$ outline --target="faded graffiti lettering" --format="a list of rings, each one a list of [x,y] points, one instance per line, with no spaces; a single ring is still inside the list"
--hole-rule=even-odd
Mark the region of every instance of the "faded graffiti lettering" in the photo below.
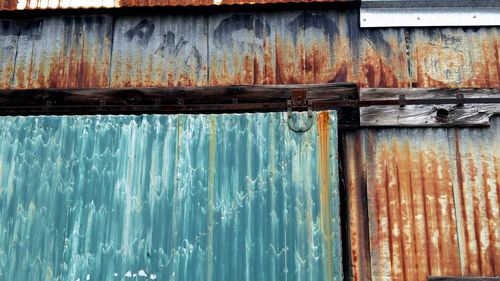
[[[5,20],[0,22],[0,35],[7,36],[25,36],[32,40],[41,40],[42,34],[43,20],[37,19],[38,20],[16,21],[9,21]]]
[[[150,21],[145,19],[140,22],[133,28],[129,30],[124,34],[126,38],[130,41],[135,37],[139,37],[139,44],[145,47],[147,46],[153,34],[155,27],[155,25]]]
[[[326,14],[322,13],[318,13],[307,11],[298,16],[294,19],[288,23],[286,27],[293,37],[295,43],[297,39],[297,36],[301,30],[303,31],[307,30],[311,28],[315,28],[321,30],[323,34],[327,35],[330,41],[332,41],[334,36],[338,33],[338,28],[336,22],[329,18]]]
[[[200,71],[202,66],[202,61],[201,56],[199,50],[188,41],[184,39],[181,35],[176,43],[176,36],[173,32],[169,31],[164,36],[163,40],[159,47],[155,50],[154,54],[163,57],[167,56],[167,58],[172,59],[182,59],[185,65],[187,66],[195,64],[197,71]]]
[[[368,29],[363,31],[361,34],[361,37],[369,43],[374,49],[380,51],[378,52],[383,52],[385,57],[388,58],[392,55],[392,49],[389,43],[385,40],[382,32],[378,30],[374,30]]]
[[[223,45],[231,47],[235,44],[255,44],[254,39],[262,40],[269,35],[271,29],[268,23],[262,19],[253,15],[236,14],[222,20],[215,29],[213,34],[215,43],[218,47]],[[253,32],[252,36],[237,36],[237,33],[242,31],[248,31]]]

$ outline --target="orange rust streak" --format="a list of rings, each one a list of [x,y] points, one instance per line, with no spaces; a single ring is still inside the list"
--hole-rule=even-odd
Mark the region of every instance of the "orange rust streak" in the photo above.
[[[484,190],[486,210],[486,221],[488,232],[487,239],[491,242],[489,243],[494,243],[495,239],[494,237],[495,227],[494,219],[493,217],[492,208],[496,208],[499,206],[495,206],[495,203],[490,201],[488,194],[491,194],[492,187],[489,183],[490,174],[489,173],[489,165],[487,160],[483,160],[481,165],[483,170],[482,177],[484,186]],[[493,276],[495,271],[495,267],[494,256],[495,248],[490,244],[485,250],[486,259],[486,263],[488,267],[488,271],[486,274],[489,276]],[[484,156],[482,154],[482,159]]]
[[[328,268],[328,280],[332,280],[332,266],[331,255],[332,255],[330,223],[330,210],[329,201],[330,197],[329,186],[330,180],[329,176],[330,172],[329,161],[329,133],[329,122],[330,120],[328,112],[319,112],[317,121],[319,138],[319,153],[318,157],[319,163],[319,172],[321,187],[321,206],[323,221],[323,232],[325,235],[327,244]]]
[[[439,198],[445,198],[445,203],[439,200],[439,208],[442,212],[442,219],[444,223],[440,223],[442,237],[441,240],[442,246],[440,247],[442,258],[441,260],[442,274],[448,276],[457,276],[461,275],[460,262],[460,255],[459,251],[457,225],[455,214],[455,207],[453,189],[453,181],[451,173],[451,166],[450,162],[446,157],[446,155],[440,154],[435,160],[437,165],[441,165],[442,175],[438,175],[439,182],[442,186],[439,190],[441,191]],[[446,204],[446,208],[443,208],[442,204]]]
[[[398,167],[397,154],[392,152],[389,155],[388,162],[386,166],[387,182],[386,180],[387,195],[389,228],[389,234],[391,246],[392,275],[395,280],[405,280],[404,261],[405,256],[402,249],[401,228],[402,224],[401,219],[401,212],[399,188]],[[393,139],[390,147],[397,148],[396,139]]]
[[[390,223],[388,205],[386,184],[387,180],[386,165],[387,167],[388,151],[387,144],[384,143],[377,148],[375,159],[374,177],[373,182],[368,182],[368,185],[373,185],[373,189],[375,190],[375,214],[377,222],[377,228],[373,229],[376,233],[372,244],[377,252],[377,258],[372,260],[372,264],[373,278],[378,278],[382,279],[391,277],[392,262],[392,258],[391,254],[392,250],[390,231]]]
[[[498,209],[498,205],[500,205],[500,158],[495,155],[493,157],[493,162],[495,167],[494,172],[494,176],[496,188],[496,197],[497,211]],[[496,248],[494,257],[495,263],[495,271],[494,275],[499,276],[500,274],[500,252],[496,246],[498,242],[499,243],[500,243],[500,239],[499,232],[495,231],[496,232],[492,232],[495,234],[495,238],[496,239],[492,240]],[[496,213],[496,218],[493,222],[497,229],[498,229],[500,222],[499,215],[500,215],[498,211]]]
[[[409,155],[409,143],[407,139],[402,147],[397,146],[396,153],[398,157],[397,168],[398,173],[397,175],[399,186],[401,217],[402,222],[401,233],[403,248],[403,258],[405,277],[408,280],[417,280],[417,276],[416,271],[417,267],[415,259],[416,250],[413,235],[415,231],[413,218],[414,218],[412,195],[411,174],[410,176],[411,166]]]
[[[366,196],[364,192],[366,177],[364,169],[360,168],[365,166],[360,136],[356,133],[354,141],[352,135],[348,134],[344,139],[343,143],[345,146],[344,153],[346,161],[346,166],[348,194],[349,218],[349,226],[351,250],[351,257],[353,269],[352,272],[352,280],[356,281],[371,280],[369,262],[369,248],[368,244],[369,236],[366,222],[367,218],[366,207]]]

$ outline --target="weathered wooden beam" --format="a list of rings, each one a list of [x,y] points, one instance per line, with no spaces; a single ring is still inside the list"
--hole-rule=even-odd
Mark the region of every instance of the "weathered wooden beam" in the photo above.
[[[132,88],[68,89],[40,89],[18,90],[0,90],[0,115],[57,115],[102,114],[140,114],[212,113],[235,112],[286,111],[290,106],[288,102],[292,101],[292,110],[307,110],[313,101],[317,102],[317,106],[321,106],[325,102],[351,100],[356,101],[360,98],[357,86],[351,83],[329,83],[327,84],[252,86],[179,87],[171,88]],[[359,127],[359,112],[357,108],[338,108],[339,126],[343,128]]]
[[[491,115],[500,114],[500,89],[421,89],[361,89],[360,94],[360,102],[367,104],[371,103],[378,105],[360,107],[360,126],[427,127],[473,126],[489,126]],[[389,105],[390,101],[394,101],[394,105]]]
[[[287,110],[291,103],[294,110],[317,110],[334,109],[338,111],[340,128],[356,128],[360,126],[431,127],[468,126],[488,126],[491,115],[500,114],[500,89],[361,89],[360,93],[354,83],[330,83],[328,84],[253,86],[178,87],[174,88],[135,88],[63,89],[0,90],[0,115],[97,114],[133,114],[156,113],[168,114],[183,113],[213,113],[236,112],[279,111]]]

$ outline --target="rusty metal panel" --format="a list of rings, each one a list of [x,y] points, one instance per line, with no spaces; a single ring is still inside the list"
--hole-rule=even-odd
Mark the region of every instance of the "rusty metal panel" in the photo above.
[[[337,118],[335,112],[313,112],[313,125],[306,133],[296,133],[287,126],[287,112],[242,114],[203,115],[82,116],[0,117],[0,280],[56,280],[63,281],[86,280],[270,280],[342,281],[337,152]]]
[[[105,16],[79,16],[77,17],[53,17],[33,20],[23,23],[23,30],[19,34],[14,80],[12,85],[16,88],[64,88],[87,87],[109,87],[109,74],[111,46],[112,18]]]
[[[210,85],[245,84],[274,84],[276,80],[275,75],[276,62],[275,51],[276,53],[274,40],[275,34],[274,30],[276,15],[269,17],[262,13],[233,13],[229,14],[220,14],[209,17],[209,58],[210,72],[209,81]]]
[[[183,6],[210,6],[223,5],[246,4],[259,4],[282,3],[299,3],[322,2],[351,2],[357,0],[0,0],[0,10],[16,10],[39,9],[67,9],[90,8],[108,8],[131,7],[160,7]]]
[[[119,0],[119,7],[132,6],[200,6],[223,5],[246,4],[257,4],[280,3],[299,3],[322,2],[351,2],[357,0],[151,0],[147,1],[137,0]]]
[[[356,17],[355,10],[340,11],[334,10],[325,11],[311,10],[272,13],[262,13],[252,14],[238,13],[219,15],[209,18],[210,78],[210,84],[264,84],[319,83],[331,81],[340,82],[355,80],[355,68],[353,60],[353,45],[350,39],[357,34]]]
[[[348,10],[336,10],[320,11],[316,10],[308,11],[302,14],[304,28],[304,36],[305,58],[304,62],[305,82],[310,83],[341,82],[355,81],[353,74],[354,70],[353,53],[351,41],[353,30],[357,28],[355,21],[357,17],[357,11],[353,9]],[[301,29],[301,25],[291,24],[293,31]]]
[[[456,212],[463,274],[467,276],[500,276],[500,143],[500,118],[494,117],[491,121],[491,127],[482,129],[455,129],[453,138],[455,142],[457,165],[455,174],[456,180],[455,201],[458,202]]]
[[[14,71],[17,47],[17,43],[19,35],[19,26],[16,21],[6,20],[0,20],[0,88],[10,88]]]
[[[357,81],[361,87],[430,87],[500,87],[499,28],[462,29],[458,28],[436,29],[359,29],[357,9],[347,8],[322,11],[315,10],[276,12],[233,13],[204,15],[120,16],[113,18],[106,16],[69,17],[59,18],[49,17],[26,21],[16,20],[3,23],[2,39],[1,88],[76,87],[179,86],[193,85],[268,84],[315,83],[333,81]]]
[[[359,58],[359,72],[358,83],[360,87],[409,87],[410,83],[409,70],[407,56],[407,43],[405,37],[405,29],[364,29],[360,31]]]
[[[344,131],[341,137],[341,142],[343,154],[343,163],[344,179],[347,198],[348,217],[347,222],[348,235],[347,239],[348,243],[348,258],[345,262],[349,264],[349,269],[345,280],[362,281],[367,280],[371,280],[370,245],[368,223],[369,219],[368,214],[368,206],[366,184],[366,156],[368,149],[366,141],[362,141],[362,134],[352,131]]]
[[[116,19],[113,44],[112,65],[112,87],[168,86],[203,86],[207,84],[208,69],[207,64],[207,41],[207,20],[206,16],[169,15],[167,16],[135,17],[121,17]]]
[[[497,276],[500,265],[499,185],[500,155],[500,118],[493,118],[491,128],[459,129],[371,129],[347,133],[344,142],[348,182],[350,217],[350,233],[353,280],[377,280],[426,280],[427,276]],[[366,193],[368,215],[357,209],[364,204],[354,196]],[[369,259],[370,267],[365,266]],[[365,220],[369,223],[366,229]]]
[[[410,31],[410,55],[412,78],[417,87],[500,87],[500,28],[450,28],[414,29]]]

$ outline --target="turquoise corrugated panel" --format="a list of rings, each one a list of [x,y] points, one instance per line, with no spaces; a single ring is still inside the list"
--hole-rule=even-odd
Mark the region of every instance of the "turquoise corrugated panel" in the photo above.
[[[342,280],[337,163],[337,125],[335,112],[314,113],[315,123],[307,133],[296,133],[288,128],[285,113],[268,113],[209,115],[80,116],[50,117],[0,117],[0,280],[202,280]]]

